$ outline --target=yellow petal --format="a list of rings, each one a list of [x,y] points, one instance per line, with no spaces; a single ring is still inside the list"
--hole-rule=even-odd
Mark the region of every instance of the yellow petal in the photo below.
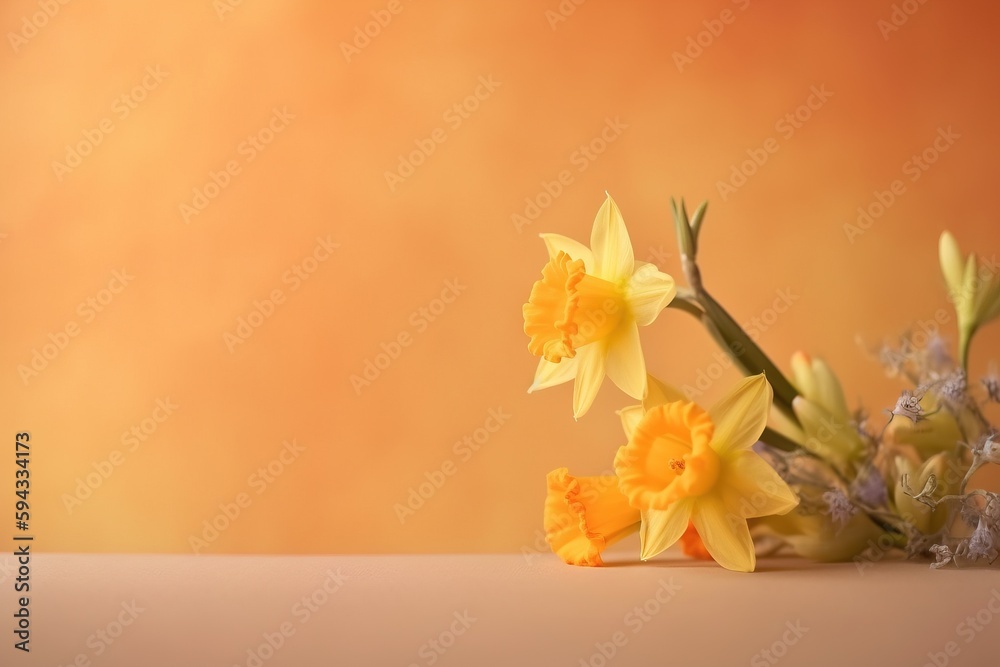
[[[817,513],[804,515],[796,511],[783,515],[765,517],[753,520],[755,529],[760,529],[781,539],[790,545],[799,556],[823,562],[847,561],[868,549],[873,545],[880,544],[887,538],[886,533],[870,520],[865,513],[859,512],[852,516],[846,525],[833,525],[828,516]]]
[[[772,388],[763,374],[744,378],[708,411],[715,428],[712,444],[713,449],[721,455],[750,448],[757,442],[766,425],[773,394]]]
[[[754,547],[746,521],[728,510],[721,498],[714,494],[709,494],[698,499],[692,514],[691,519],[707,550],[720,565],[732,571],[749,572],[754,571],[756,562]]]
[[[719,487],[724,496],[725,504],[732,513],[744,519],[777,514],[784,514],[796,507],[800,501],[786,483],[764,459],[753,451],[745,451],[738,454],[728,461],[723,471]]]
[[[562,235],[551,233],[542,233],[540,236],[544,242],[548,251],[550,258],[555,258],[561,250],[575,260],[583,260],[585,268],[588,272],[592,271],[594,264],[593,254],[587,246],[573,239]]]
[[[950,295],[956,295],[962,291],[964,270],[963,262],[960,250],[956,240],[953,235],[946,231],[942,233],[939,242],[939,258],[942,272]]]
[[[593,275],[614,282],[630,277],[634,271],[634,257],[631,242],[619,209],[609,194],[596,216],[591,238],[591,249],[594,255],[594,266]]]
[[[621,324],[607,343],[608,349],[606,364],[606,374],[620,389],[633,398],[641,401],[646,393],[646,373],[644,359],[637,326],[634,322],[626,322]]]
[[[627,438],[631,439],[634,433],[636,427],[641,420],[645,412],[642,406],[632,406],[619,410],[618,414],[621,420],[623,429]]]
[[[991,268],[981,263],[978,268],[978,279],[980,283],[980,288],[977,292],[976,313],[976,321],[978,325],[984,324],[1000,315],[1000,277],[995,273],[996,267]]]
[[[647,374],[647,393],[643,400],[643,408],[647,411],[655,407],[671,402],[688,400],[686,396],[679,390],[671,386],[664,383],[653,376]]]
[[[576,379],[574,387],[573,408],[575,418],[579,419],[589,410],[599,390],[605,375],[605,344],[599,341],[585,346],[578,351],[578,356]]]
[[[837,418],[846,421],[850,418],[850,413],[839,381],[830,368],[822,359],[816,358],[813,362],[812,366],[817,392],[815,399],[809,398],[815,400]]]
[[[528,393],[558,385],[574,379],[576,374],[577,357],[572,358],[565,358],[557,363],[550,362],[544,359],[541,359],[536,370],[533,383],[528,389]]]
[[[966,326],[975,327],[975,308],[978,290],[977,265],[975,254],[970,254],[967,259],[961,289],[952,295],[957,313],[960,327]]]
[[[669,508],[661,510],[646,510],[641,513],[641,526],[640,531],[641,551],[640,558],[645,561],[656,556],[674,544],[684,534],[690,520],[693,504],[692,499],[685,499],[672,504]]]
[[[600,554],[606,547],[639,528],[640,513],[629,506],[626,498],[617,489],[617,479],[613,476],[575,477],[569,474],[567,468],[558,468],[547,475],[547,494],[544,510],[544,528],[548,544],[563,561],[570,564],[595,566],[602,564]]]
[[[798,351],[793,354],[791,361],[794,382],[801,395],[808,397],[814,396],[816,392],[811,359],[807,354],[801,351]]]
[[[632,314],[639,326],[646,326],[653,322],[659,314],[670,302],[676,294],[676,284],[673,278],[667,274],[661,272],[653,265],[640,262],[636,262],[636,269],[630,278],[626,288],[626,299]]]
[[[921,402],[921,406],[930,414],[916,423],[904,418],[896,418],[887,426],[885,435],[887,442],[910,445],[925,459],[940,452],[954,452],[959,447],[958,443],[964,440],[958,423],[953,415],[938,404],[928,394]]]
[[[798,395],[792,402],[793,409],[803,428],[806,437],[802,442],[804,448],[831,463],[842,473],[846,472],[850,466],[850,462],[863,451],[863,443],[853,426],[846,421],[835,417],[823,407]]]

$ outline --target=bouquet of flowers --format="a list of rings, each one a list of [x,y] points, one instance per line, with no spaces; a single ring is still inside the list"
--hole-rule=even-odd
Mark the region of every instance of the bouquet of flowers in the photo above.
[[[605,547],[638,530],[643,561],[654,557],[680,540],[686,555],[713,560],[731,571],[754,571],[757,555],[787,549],[820,561],[854,560],[862,568],[897,550],[912,558],[933,558],[932,567],[994,564],[1000,555],[1000,494],[970,484],[983,465],[1000,463],[1000,436],[984,414],[984,404],[1000,402],[1000,378],[994,373],[971,386],[967,374],[969,346],[977,329],[1000,314],[1000,271],[995,263],[962,255],[954,238],[946,231],[940,238],[940,264],[958,324],[957,363],[938,335],[903,335],[898,345],[885,344],[876,352],[888,373],[903,376],[912,384],[885,413],[884,426],[873,425],[863,410],[850,411],[837,377],[821,359],[795,353],[788,378],[704,287],[697,261],[698,241],[707,206],[703,204],[689,217],[684,203],[671,202],[686,287],[648,263],[637,261],[620,211],[609,195],[595,218],[589,246],[558,234],[541,234],[549,257],[522,310],[529,351],[540,359],[530,392],[574,380],[573,411],[577,420],[587,413],[606,375],[638,404],[617,411],[627,438],[604,475],[576,477],[563,467],[548,473],[543,525],[548,544],[565,563],[599,566]],[[669,307],[694,316],[747,376],[710,407],[703,408],[669,385],[647,373],[638,331]],[[769,427],[772,405],[778,413]]]

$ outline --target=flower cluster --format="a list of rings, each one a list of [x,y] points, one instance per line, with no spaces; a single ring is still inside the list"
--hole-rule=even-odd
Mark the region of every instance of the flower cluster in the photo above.
[[[630,534],[639,532],[641,560],[651,559],[679,541],[688,556],[713,560],[731,571],[752,571],[766,543],[821,561],[855,560],[874,543],[915,557],[934,558],[933,567],[996,562],[1000,556],[1000,493],[968,486],[981,466],[1000,464],[1000,436],[984,415],[986,404],[1000,402],[1000,379],[994,371],[977,383],[968,381],[968,354],[974,332],[1000,314],[1000,270],[972,255],[963,258],[951,234],[941,235],[940,261],[950,299],[955,304],[959,334],[957,364],[939,337],[918,348],[905,336],[899,346],[884,345],[877,353],[887,372],[913,382],[886,412],[885,425],[876,432],[864,411],[850,411],[838,379],[824,361],[798,352],[791,359],[791,378],[784,374],[704,287],[697,261],[698,236],[707,206],[703,204],[690,218],[683,203],[672,207],[687,287],[678,288],[673,278],[652,265],[637,261],[620,211],[609,195],[596,216],[589,246],[557,234],[541,234],[549,257],[522,310],[529,351],[540,359],[530,392],[574,380],[573,413],[578,420],[589,411],[605,377],[639,403],[618,411],[626,438],[603,475],[576,478],[564,467],[548,474],[544,518],[546,539],[559,558],[572,565],[601,565],[604,548]],[[667,307],[694,315],[746,375],[707,410],[647,372],[638,329],[651,324]],[[768,427],[772,405],[781,418]]]

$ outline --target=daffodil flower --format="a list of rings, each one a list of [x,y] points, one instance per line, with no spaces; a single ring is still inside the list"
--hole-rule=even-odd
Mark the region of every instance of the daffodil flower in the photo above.
[[[921,397],[909,396],[917,401],[914,412],[919,418],[894,419],[886,426],[882,441],[886,445],[908,445],[913,447],[923,460],[941,452],[955,452],[963,438],[959,422],[948,410],[942,408],[939,399],[930,392],[926,392]],[[970,425],[970,430],[979,427]]]
[[[812,359],[802,352],[798,352],[792,356],[792,367],[795,384],[801,394],[792,401],[792,407],[804,431],[803,445],[806,449],[832,464],[843,473],[848,473],[864,453],[864,445],[857,431],[851,423],[851,418],[840,383],[827,364],[822,359]]]
[[[917,470],[909,460],[901,456],[896,458],[896,467],[898,478],[907,475],[909,485],[918,490],[923,490],[928,484],[932,475],[934,479],[930,493],[937,497],[954,493],[958,490],[958,481],[961,477],[959,471],[961,467],[958,461],[948,452],[941,452],[928,458]],[[894,490],[894,500],[898,514],[925,535],[932,535],[942,528],[947,518],[947,513],[944,508],[935,509],[907,494],[902,484],[896,483]]]
[[[620,388],[632,397],[641,400],[646,392],[646,370],[637,327],[650,324],[675,296],[675,281],[652,265],[635,260],[629,236],[620,212],[609,195],[595,217],[590,248],[572,239],[556,234],[542,234],[550,259],[542,270],[542,278],[533,285],[528,301],[523,307],[524,331],[530,337],[529,352],[541,358],[529,392],[553,386],[575,379],[573,409],[575,418],[583,416],[592,404],[606,375]]]
[[[795,511],[781,516],[770,516],[754,520],[754,528],[760,534],[776,537],[786,543],[800,556],[822,562],[834,562],[851,560],[874,545],[887,549],[892,546],[903,546],[880,528],[863,512],[854,513],[845,523],[836,523],[827,515],[821,513],[805,514]]]
[[[959,335],[959,353],[963,368],[967,367],[968,345],[972,336],[979,327],[1000,315],[1000,269],[995,258],[988,263],[983,263],[973,254],[963,258],[956,240],[949,232],[942,232],[939,243],[939,256],[942,272],[957,315]]]
[[[629,442],[616,454],[615,467],[621,491],[641,514],[641,557],[644,561],[664,551],[682,537],[691,521],[709,554],[726,569],[749,572],[755,569],[756,557],[746,519],[788,512],[798,504],[798,498],[768,463],[751,449],[765,429],[773,396],[771,387],[763,374],[746,378],[707,411],[688,401],[674,401],[645,410],[640,406],[619,411]]]
[[[618,480],[614,475],[575,478],[563,467],[549,473],[547,477],[547,495],[545,503],[543,524],[547,542],[555,553],[567,564],[594,566],[602,565],[601,552],[608,546],[638,529],[640,518],[638,511],[629,506],[628,499],[618,490]]]

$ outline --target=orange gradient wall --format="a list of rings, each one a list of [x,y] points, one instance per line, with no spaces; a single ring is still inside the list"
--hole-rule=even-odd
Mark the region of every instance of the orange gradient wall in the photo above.
[[[536,361],[527,352],[519,310],[546,257],[538,232],[558,232],[585,240],[606,190],[622,208],[637,254],[682,279],[668,212],[670,196],[710,202],[700,248],[705,285],[744,323],[761,317],[759,342],[784,368],[795,349],[822,356],[838,371],[851,403],[865,403],[878,422],[904,385],[885,377],[856,339],[870,347],[949,306],[937,266],[937,235],[948,227],[967,251],[1000,252],[997,197],[997,7],[987,2],[904,2],[912,16],[886,2],[568,2],[349,1],[45,2],[15,0],[1,6],[0,215],[3,329],[0,351],[0,418],[10,461],[16,431],[32,432],[32,528],[41,550],[226,553],[513,551],[536,546],[546,471],[564,464],[582,475],[606,470],[623,436],[613,411],[631,402],[608,381],[589,415],[574,423],[569,385],[527,396]],[[715,346],[689,318],[670,310],[641,332],[650,371],[679,386],[719,372]],[[984,330],[973,350],[974,379],[997,357],[1000,324]],[[430,480],[438,485],[412,514],[398,511],[416,489]],[[0,485],[0,512],[12,503],[13,467],[8,462]],[[727,368],[701,398],[709,404],[738,374]],[[846,233],[864,207],[877,213],[860,236]],[[776,318],[767,311],[782,294],[790,306]],[[949,309],[943,332],[954,345],[956,328]],[[911,161],[927,151],[926,169]]]

